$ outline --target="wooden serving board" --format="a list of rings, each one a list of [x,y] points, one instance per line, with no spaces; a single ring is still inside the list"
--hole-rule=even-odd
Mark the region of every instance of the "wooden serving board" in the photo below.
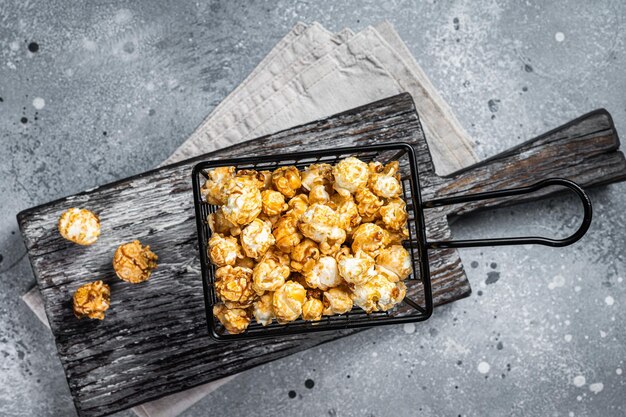
[[[191,169],[198,160],[257,155],[395,141],[409,141],[416,149],[424,199],[459,193],[487,191],[524,185],[549,177],[566,177],[584,186],[598,185],[626,179],[626,165],[610,115],[604,110],[595,111],[509,151],[445,178],[436,175],[422,130],[410,94],[401,94],[350,111],[126,179],[18,213],[18,220],[38,284],[45,301],[45,308],[78,413],[82,416],[101,416],[226,376],[352,333],[347,331],[293,336],[279,340],[258,340],[230,343],[216,343],[207,334],[191,185]],[[114,277],[111,261],[116,245],[138,238],[159,254],[159,267],[148,282],[132,286]],[[434,304],[440,305],[469,295],[471,291],[457,250],[430,251]],[[97,243],[89,247],[81,247],[63,240],[57,232],[56,223],[61,212],[72,205],[88,208],[101,215],[102,233]],[[101,278],[111,286],[111,306],[104,321],[76,320],[71,311],[71,295],[82,283]],[[539,197],[534,195],[427,210],[425,214],[429,240],[450,239],[447,215],[464,214],[486,207]]]

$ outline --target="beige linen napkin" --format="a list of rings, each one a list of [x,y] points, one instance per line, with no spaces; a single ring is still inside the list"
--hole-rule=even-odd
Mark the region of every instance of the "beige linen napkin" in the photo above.
[[[171,163],[262,135],[320,118],[405,91],[413,96],[423,124],[434,161],[439,173],[448,173],[476,162],[471,140],[460,125],[447,104],[436,91],[390,23],[384,22],[374,28],[370,27],[355,35],[349,28],[333,35],[316,22],[310,25],[298,23],[270,52],[243,82],[205,119],[188,140],[183,143],[165,163]],[[230,376],[132,408],[139,417],[174,417],[236,376]],[[40,293],[36,287],[22,297],[43,323],[47,322]]]

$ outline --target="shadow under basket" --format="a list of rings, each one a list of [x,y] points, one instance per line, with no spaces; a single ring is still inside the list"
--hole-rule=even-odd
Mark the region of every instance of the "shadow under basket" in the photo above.
[[[265,337],[277,337],[303,333],[358,328],[423,321],[431,316],[433,308],[429,261],[428,254],[430,250],[449,248],[527,244],[539,244],[551,246],[566,246],[580,239],[589,228],[592,214],[591,202],[583,190],[576,184],[568,180],[557,178],[547,179],[527,187],[475,194],[448,197],[422,202],[420,191],[418,166],[413,148],[408,143],[390,143],[385,144],[311,151],[286,154],[199,162],[194,168],[192,174],[194,199],[207,321],[211,337],[220,341],[249,339]],[[334,164],[347,157],[355,157],[365,162],[377,161],[384,164],[394,161],[399,161],[403,196],[408,214],[409,239],[402,243],[411,256],[412,272],[405,282],[408,291],[403,301],[388,311],[367,313],[356,306],[349,312],[341,315],[325,316],[319,321],[313,322],[299,319],[286,324],[279,324],[275,321],[265,327],[252,320],[247,330],[240,334],[230,334],[213,315],[213,306],[219,303],[214,289],[215,269],[208,257],[208,244],[211,234],[206,217],[217,210],[219,206],[209,204],[203,200],[200,188],[208,176],[207,172],[216,167],[233,166],[238,170],[248,169],[272,171],[283,166],[295,166],[301,170],[314,163]],[[575,233],[565,239],[552,239],[540,237],[524,237],[433,242],[426,239],[424,209],[467,202],[530,193],[542,188],[555,185],[564,186],[575,192],[582,201],[584,210],[583,222]]]

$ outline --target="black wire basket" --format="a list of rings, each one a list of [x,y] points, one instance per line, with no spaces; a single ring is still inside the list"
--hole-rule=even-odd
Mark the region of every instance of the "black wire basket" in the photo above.
[[[525,244],[539,244],[551,246],[566,246],[579,240],[588,230],[592,215],[591,202],[581,187],[569,180],[557,178],[547,179],[527,187],[442,198],[423,202],[420,193],[419,174],[414,149],[408,143],[390,143],[385,144],[361,146],[284,154],[200,162],[194,167],[192,175],[194,198],[207,321],[211,337],[220,341],[282,336],[310,332],[358,328],[423,321],[431,317],[433,306],[428,251],[434,249]],[[229,334],[213,314],[213,306],[219,302],[214,289],[215,267],[208,259],[208,244],[211,234],[206,217],[220,208],[203,201],[200,188],[208,177],[207,170],[223,166],[234,166],[237,170],[250,169],[271,171],[284,166],[295,166],[301,170],[314,163],[334,164],[347,157],[355,157],[365,162],[377,161],[384,164],[394,161],[399,161],[403,196],[409,216],[408,222],[409,238],[402,243],[411,256],[412,272],[406,280],[407,294],[402,302],[389,311],[368,313],[355,306],[350,312],[340,315],[324,316],[321,321],[312,322],[300,319],[286,324],[272,323],[266,327],[252,321],[245,333]],[[424,210],[437,207],[473,201],[530,193],[542,188],[555,185],[567,187],[581,199],[584,211],[583,222],[576,232],[562,240],[539,237],[524,237],[447,241],[427,241],[425,229]]]

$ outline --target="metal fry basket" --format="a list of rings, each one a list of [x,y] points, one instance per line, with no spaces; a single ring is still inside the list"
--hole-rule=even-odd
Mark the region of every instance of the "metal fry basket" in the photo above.
[[[446,248],[531,244],[540,244],[550,246],[566,246],[579,240],[588,230],[592,215],[591,202],[581,187],[569,180],[557,178],[547,179],[526,187],[442,198],[428,201],[421,201],[418,166],[413,148],[406,143],[383,144],[302,152],[287,154],[199,162],[194,168],[192,174],[194,199],[207,321],[210,333],[213,338],[221,341],[283,336],[311,332],[370,327],[381,325],[424,321],[432,315],[433,307],[428,251]],[[208,177],[207,170],[222,166],[233,166],[237,169],[273,170],[285,166],[295,166],[302,170],[312,163],[336,164],[339,160],[353,156],[365,162],[377,161],[385,164],[395,160],[399,161],[403,194],[409,216],[408,223],[409,239],[402,243],[411,255],[412,272],[405,282],[407,289],[407,295],[402,302],[389,311],[368,313],[355,306],[350,312],[340,315],[324,316],[321,321],[311,322],[300,319],[286,324],[273,323],[265,327],[252,321],[245,333],[230,335],[213,315],[213,306],[219,302],[214,289],[215,268],[208,259],[208,243],[211,233],[207,223],[207,216],[217,210],[218,206],[209,204],[202,199],[200,188]],[[542,188],[555,185],[565,187],[573,191],[582,200],[584,212],[582,225],[571,235],[560,240],[540,237],[524,237],[447,241],[429,241],[426,236],[424,210],[432,208],[472,201],[506,197],[534,192]]]

